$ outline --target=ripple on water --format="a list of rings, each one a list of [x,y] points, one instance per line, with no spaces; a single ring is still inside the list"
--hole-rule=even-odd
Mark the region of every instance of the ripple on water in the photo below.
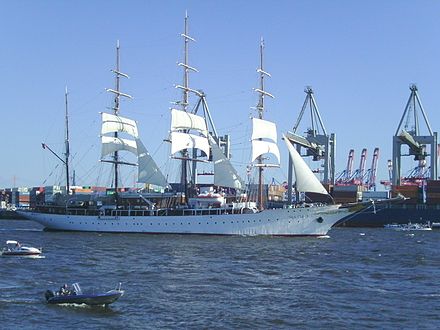
[[[58,328],[60,318],[67,327],[80,324],[89,329],[118,328],[287,328],[437,328],[440,324],[438,313],[440,292],[435,285],[440,274],[440,262],[436,257],[440,242],[437,235],[422,235],[416,240],[402,234],[378,229],[331,229],[331,238],[323,239],[310,238],[218,237],[167,235],[137,235],[55,232],[43,232],[29,222],[6,221],[0,233],[0,242],[10,238],[12,231],[15,239],[37,246],[43,246],[46,258],[33,260],[0,258],[0,308],[3,319],[2,327],[13,328],[16,314],[22,315],[23,328],[38,325],[43,328]],[[47,305],[44,300],[45,289],[58,289],[61,284],[79,282],[83,288],[113,289],[120,281],[126,294],[108,308]]]

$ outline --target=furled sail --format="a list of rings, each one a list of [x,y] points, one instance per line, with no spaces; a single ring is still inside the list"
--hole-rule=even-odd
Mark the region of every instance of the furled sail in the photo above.
[[[102,147],[101,158],[102,158],[116,151],[120,151],[123,150],[128,151],[136,155],[138,154],[137,149],[136,142],[132,140],[125,139],[117,137],[102,136],[101,139],[102,143]]]
[[[218,186],[227,187],[238,189],[244,189],[244,183],[233,166],[228,158],[226,157],[221,149],[212,138],[210,140],[211,144],[212,156],[214,164],[214,185]]]
[[[283,138],[287,146],[290,155],[292,159],[296,180],[296,187],[297,191],[304,192],[311,192],[328,195],[328,193],[320,182],[300,155],[287,138],[283,134]]]
[[[263,154],[270,153],[274,155],[277,159],[278,163],[275,165],[279,165],[280,161],[280,153],[277,144],[277,138],[276,125],[272,122],[256,118],[252,118],[253,127],[252,138],[252,161],[253,161]]]
[[[101,135],[113,132],[124,132],[136,138],[138,137],[138,131],[136,122],[133,120],[119,116],[106,113],[102,113],[102,124]]]
[[[168,187],[169,185],[165,177],[162,173],[157,165],[143,144],[140,139],[136,139],[136,143],[138,152],[138,182],[152,184],[163,187]]]
[[[171,154],[187,149],[201,149],[209,158],[210,150],[208,139],[208,132],[206,123],[204,117],[193,114],[180,110],[172,109],[171,132]]]

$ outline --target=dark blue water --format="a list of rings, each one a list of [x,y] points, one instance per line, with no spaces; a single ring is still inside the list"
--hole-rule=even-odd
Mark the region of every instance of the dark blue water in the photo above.
[[[0,329],[46,329],[55,328],[78,329],[175,329],[186,328],[201,329],[231,328],[263,329],[358,328],[440,329],[440,231],[408,233],[382,229],[336,228],[329,232],[330,238],[213,237],[203,236],[44,232],[39,225],[28,221],[2,220],[0,224],[0,242],[15,239],[32,246],[44,248],[45,258],[0,257]],[[120,281],[126,291],[124,296],[108,308],[46,305],[44,298],[45,289],[58,289],[62,283],[79,282],[84,289],[113,289]]]

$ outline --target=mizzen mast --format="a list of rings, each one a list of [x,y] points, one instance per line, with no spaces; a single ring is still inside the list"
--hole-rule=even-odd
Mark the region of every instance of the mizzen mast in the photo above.
[[[70,189],[70,180],[69,175],[70,177],[69,168],[69,159],[70,155],[69,140],[69,136],[68,113],[68,94],[67,85],[65,88],[65,149],[64,154],[65,158],[64,159],[62,158],[55,152],[45,143],[43,141],[42,146],[42,148],[48,150],[55,156],[64,164],[66,171],[66,194],[69,195]]]

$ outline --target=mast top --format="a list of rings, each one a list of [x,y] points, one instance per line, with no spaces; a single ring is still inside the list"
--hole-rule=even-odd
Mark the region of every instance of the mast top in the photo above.
[[[184,26],[184,32],[180,34],[184,40],[184,57],[183,61],[178,63],[178,66],[182,67],[184,75],[183,76],[183,85],[177,85],[174,87],[182,89],[183,93],[182,94],[182,100],[177,103],[181,105],[183,111],[187,111],[187,108],[189,104],[189,93],[196,90],[189,88],[189,75],[190,71],[197,72],[199,71],[196,68],[189,65],[188,52],[188,45],[189,41],[197,41],[189,35],[188,30],[188,13],[186,9],[185,13]],[[199,96],[199,93],[195,93]]]
[[[264,70],[263,66],[264,60],[264,48],[265,46],[263,37],[261,37],[260,42],[260,67],[256,70],[258,74],[259,72],[260,78],[260,84],[259,88],[254,88],[253,90],[258,93],[259,93],[259,98],[258,103],[256,107],[256,109],[258,112],[258,118],[261,119],[263,118],[263,113],[265,109],[264,106],[264,98],[267,96],[271,98],[274,98],[274,96],[266,91],[265,92],[264,85],[264,78],[267,77],[271,77],[270,73]]]

